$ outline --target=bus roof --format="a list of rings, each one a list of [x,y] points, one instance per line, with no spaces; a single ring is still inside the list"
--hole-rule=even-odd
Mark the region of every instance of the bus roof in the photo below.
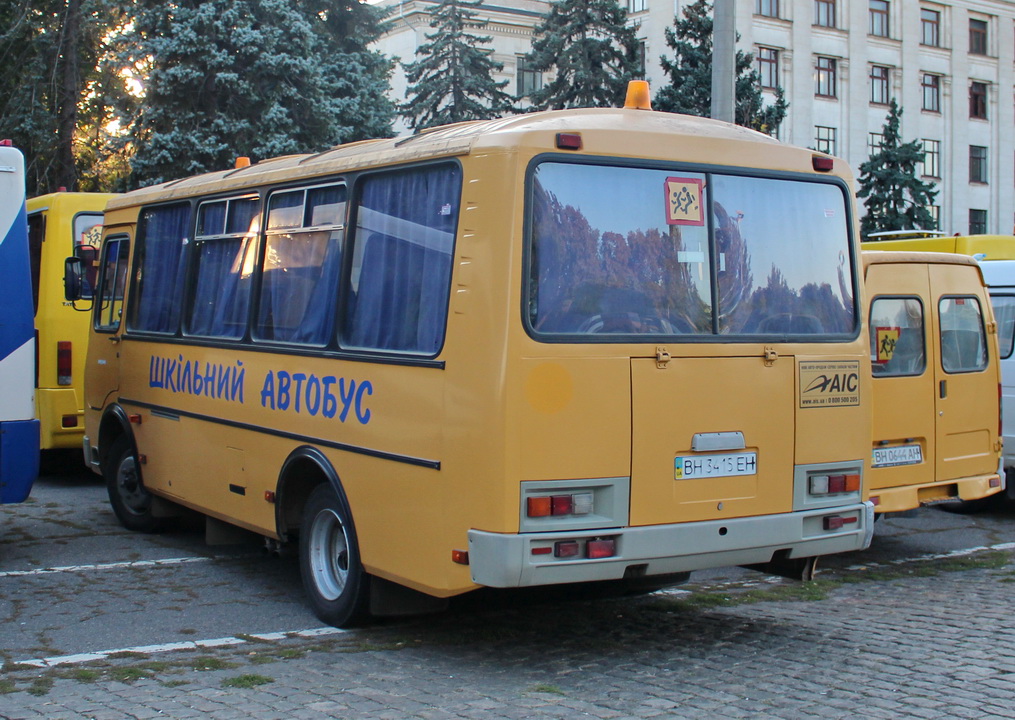
[[[941,235],[893,239],[867,240],[860,245],[863,250],[900,250],[956,253],[973,256],[981,260],[1015,259],[1015,236],[978,234],[962,236],[945,236]]]
[[[870,250],[864,249],[861,254],[864,266],[875,264],[908,263],[917,262],[932,264],[946,264],[979,266],[977,262],[973,257],[967,255],[938,252],[910,251],[892,251]]]
[[[27,199],[27,211],[30,213],[57,207],[69,206],[65,209],[75,212],[88,211],[103,211],[109,200],[119,196],[114,193],[73,192],[61,191],[32,197]]]
[[[645,110],[599,108],[540,112],[486,121],[474,121],[439,127],[410,136],[362,141],[338,146],[319,153],[287,156],[263,160],[256,164],[174,180],[134,191],[111,201],[110,209],[205,194],[238,191],[286,181],[338,174],[358,169],[462,155],[477,152],[511,151],[525,146],[536,151],[639,157],[650,159],[672,157],[688,163],[719,164],[813,173],[812,156],[827,157],[815,151],[786,145],[762,133],[712,119]],[[557,150],[556,133],[576,133],[582,135],[582,150]],[[845,162],[836,158],[831,173],[852,180],[852,174]]]

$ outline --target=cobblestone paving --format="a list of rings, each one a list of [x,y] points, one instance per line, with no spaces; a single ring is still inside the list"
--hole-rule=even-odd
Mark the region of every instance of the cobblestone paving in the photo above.
[[[842,571],[808,585],[787,583],[591,601],[499,602],[500,607],[466,608],[431,617],[387,623],[324,638],[257,642],[210,651],[169,653],[42,670],[7,666],[0,674],[0,718],[218,718],[224,720],[334,718],[506,720],[536,718],[1015,718],[1015,566],[1010,555],[997,552],[889,569],[876,568]]]

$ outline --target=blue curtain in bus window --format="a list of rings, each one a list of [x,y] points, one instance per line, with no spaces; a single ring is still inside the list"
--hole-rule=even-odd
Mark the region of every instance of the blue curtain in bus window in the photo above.
[[[141,224],[142,252],[141,267],[132,329],[172,334],[177,329],[180,315],[179,286],[183,273],[184,249],[188,241],[191,214],[189,204],[152,208],[143,212]]]
[[[235,338],[242,337],[245,331],[249,304],[250,282],[255,263],[256,243],[254,237],[248,237],[213,240],[201,242],[196,249],[196,280],[194,298],[188,330],[191,334],[209,336]]]
[[[358,210],[352,286],[355,296],[349,300],[343,343],[352,347],[435,355],[442,345],[449,296],[453,244],[458,213],[461,181],[459,167],[443,165],[371,177],[365,180]]]
[[[299,232],[268,235],[256,332],[257,339],[317,345],[327,344],[333,326],[338,284],[342,260],[342,230]]]

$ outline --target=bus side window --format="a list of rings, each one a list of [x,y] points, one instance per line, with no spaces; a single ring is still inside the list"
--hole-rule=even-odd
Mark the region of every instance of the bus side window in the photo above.
[[[100,264],[98,280],[100,291],[99,301],[95,306],[95,329],[100,331],[115,332],[119,327],[123,309],[124,289],[126,284],[129,250],[129,243],[127,238],[108,238],[102,249],[102,259]]]

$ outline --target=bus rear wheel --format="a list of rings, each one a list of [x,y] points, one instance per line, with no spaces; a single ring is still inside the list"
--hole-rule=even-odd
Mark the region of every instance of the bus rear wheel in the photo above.
[[[134,450],[129,440],[125,437],[121,437],[114,442],[110,450],[104,471],[110,503],[118,520],[128,530],[143,532],[154,532],[160,529],[160,520],[152,514],[152,496],[143,486],[139,464]]]
[[[349,627],[363,622],[368,617],[369,577],[362,569],[357,540],[347,504],[329,483],[323,483],[312,491],[304,508],[299,539],[299,551],[301,574],[305,592],[316,615],[324,622],[339,627]]]

